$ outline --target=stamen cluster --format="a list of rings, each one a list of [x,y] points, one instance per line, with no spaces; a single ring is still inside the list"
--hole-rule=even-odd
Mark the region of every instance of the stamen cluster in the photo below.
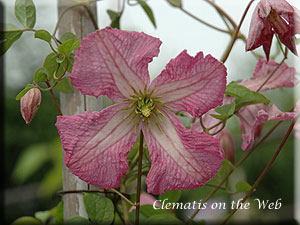
[[[155,89],[152,89],[148,94],[147,85],[145,85],[145,87],[143,91],[139,90],[140,91],[136,91],[133,87],[131,87],[133,91],[134,95],[130,95],[130,98],[122,100],[128,102],[132,102],[128,107],[121,109],[122,111],[129,110],[130,110],[129,114],[123,118],[126,119],[132,116],[131,121],[132,124],[135,120],[135,133],[137,130],[137,128],[140,121],[141,120],[146,123],[147,131],[149,131],[149,128],[150,120],[153,120],[156,125],[159,129],[161,132],[161,128],[159,124],[159,121],[163,121],[161,117],[165,117],[165,114],[158,109],[158,107],[164,107],[170,109],[170,108],[163,103],[157,100],[161,98],[161,96],[157,96],[153,97],[152,95]]]

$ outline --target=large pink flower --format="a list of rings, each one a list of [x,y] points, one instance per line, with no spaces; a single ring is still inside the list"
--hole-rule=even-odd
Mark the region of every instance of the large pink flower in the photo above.
[[[273,37],[274,33],[278,35],[278,37],[282,43],[288,47],[293,53],[297,55],[297,53],[295,44],[294,35],[300,33],[300,12],[286,1],[284,0],[261,0],[256,7],[253,14],[250,26],[248,38],[246,45],[246,49],[247,51],[255,49],[262,45],[267,58],[268,60]]]
[[[204,133],[185,128],[180,120],[170,109],[177,111],[186,111],[195,117],[199,117],[210,109],[222,104],[226,83],[226,67],[208,54],[205,58],[201,52],[194,57],[189,56],[185,50],[174,59],[170,61],[165,70],[150,84],[148,65],[159,52],[160,40],[142,33],[122,31],[110,28],[106,28],[89,35],[84,39],[76,54],[73,70],[70,77],[74,86],[84,94],[96,96],[106,95],[117,103],[99,112],[88,111],[78,115],[58,117],[56,125],[58,129],[66,155],[64,160],[71,172],[88,183],[105,188],[117,188],[128,167],[126,156],[133,146],[141,130],[144,135],[151,161],[151,166],[146,182],[149,192],[156,194],[162,193],[167,190],[195,188],[204,184],[215,175],[220,168],[224,155],[218,140]]]

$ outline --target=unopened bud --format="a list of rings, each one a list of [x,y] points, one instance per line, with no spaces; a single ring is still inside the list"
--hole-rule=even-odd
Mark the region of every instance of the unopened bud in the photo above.
[[[223,149],[225,154],[225,158],[229,160],[230,162],[234,163],[235,156],[235,152],[234,143],[231,135],[229,131],[225,129],[221,131],[220,143]]]
[[[20,102],[21,112],[22,116],[26,123],[27,124],[29,124],[31,122],[39,107],[41,102],[41,93],[39,89],[37,88],[32,88],[21,98]]]

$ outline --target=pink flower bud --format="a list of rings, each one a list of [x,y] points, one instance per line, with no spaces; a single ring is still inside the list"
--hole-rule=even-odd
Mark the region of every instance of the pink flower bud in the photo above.
[[[231,135],[229,131],[225,129],[221,131],[220,143],[223,149],[225,154],[225,158],[229,160],[230,162],[234,163],[235,155],[235,150],[233,140]]]
[[[39,107],[41,102],[41,93],[39,89],[37,88],[32,88],[22,97],[20,101],[21,111],[22,116],[27,124],[28,124],[31,122]]]

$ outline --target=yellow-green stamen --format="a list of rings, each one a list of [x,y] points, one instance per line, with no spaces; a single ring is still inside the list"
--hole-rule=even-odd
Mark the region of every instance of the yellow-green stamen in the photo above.
[[[144,90],[135,90],[135,88],[131,87],[133,94],[128,96],[131,98],[125,99],[122,101],[127,102],[131,102],[131,104],[127,107],[120,110],[123,111],[130,110],[130,112],[123,119],[127,119],[132,116],[131,120],[131,124],[135,121],[134,126],[135,124],[135,132],[137,132],[137,130],[140,120],[141,120],[146,123],[146,127],[147,131],[149,131],[150,121],[151,119],[155,123],[159,130],[162,131],[158,121],[162,122],[162,118],[160,117],[165,117],[165,115],[162,111],[157,108],[158,106],[166,108],[170,108],[163,103],[157,100],[161,98],[161,96],[158,96],[152,97],[153,92],[154,94],[155,89],[152,89],[148,94],[147,89],[147,85],[145,85]]]

